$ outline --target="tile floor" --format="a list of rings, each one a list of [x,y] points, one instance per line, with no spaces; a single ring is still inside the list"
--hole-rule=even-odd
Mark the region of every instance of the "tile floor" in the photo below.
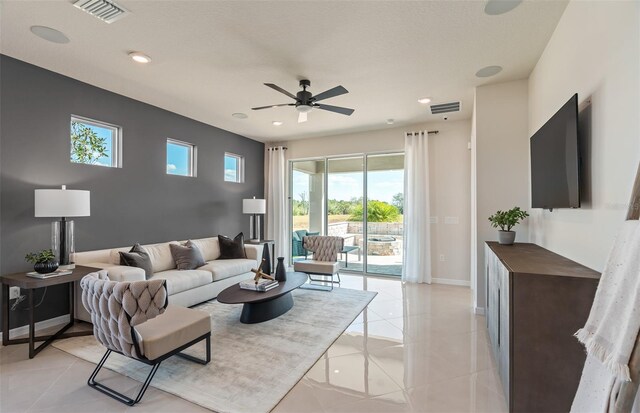
[[[404,285],[395,279],[342,275],[342,287],[375,291],[379,293],[368,307],[336,341],[273,411],[278,413],[333,412],[501,412],[507,409],[484,327],[485,318],[471,314],[471,293],[468,288],[439,285]],[[33,360],[28,360],[26,345],[0,347],[0,412],[117,412],[131,409],[88,387],[85,382],[95,366],[49,346]],[[136,412],[198,412],[207,410],[154,388],[150,387],[141,403],[134,408]],[[132,393],[140,383],[104,369],[105,383],[121,391]]]

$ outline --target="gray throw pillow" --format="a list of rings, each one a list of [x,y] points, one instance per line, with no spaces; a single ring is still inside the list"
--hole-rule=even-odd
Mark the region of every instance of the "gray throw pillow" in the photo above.
[[[140,244],[136,243],[128,253],[124,252],[119,252],[120,258],[120,264],[122,265],[141,268],[145,271],[145,278],[148,279],[153,276],[153,270],[151,260],[149,255]]]
[[[192,270],[202,266],[206,263],[201,252],[196,245],[194,245],[191,241],[187,241],[184,245],[170,244],[170,250],[178,270]]]

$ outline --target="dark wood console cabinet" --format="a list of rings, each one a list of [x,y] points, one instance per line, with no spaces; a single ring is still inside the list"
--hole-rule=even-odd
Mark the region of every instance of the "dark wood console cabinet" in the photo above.
[[[487,241],[485,249],[486,279],[486,316],[488,333],[510,412],[569,412],[577,388],[586,356],[583,348],[572,335],[586,323],[600,277],[599,273],[534,244],[518,243],[509,246]]]

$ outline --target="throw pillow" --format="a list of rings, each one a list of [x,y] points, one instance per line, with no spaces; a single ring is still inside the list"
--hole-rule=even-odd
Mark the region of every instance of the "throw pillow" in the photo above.
[[[192,270],[205,265],[205,261],[201,252],[189,239],[184,245],[170,244],[170,250],[178,270]]]
[[[244,247],[244,237],[241,231],[236,237],[232,239],[228,237],[222,235],[218,235],[219,242],[220,248],[220,255],[219,259],[231,259],[246,258],[246,255]]]
[[[119,252],[121,265],[136,267],[143,269],[145,272],[145,278],[148,279],[153,276],[153,269],[150,257],[149,255],[140,244],[136,243],[129,252]]]

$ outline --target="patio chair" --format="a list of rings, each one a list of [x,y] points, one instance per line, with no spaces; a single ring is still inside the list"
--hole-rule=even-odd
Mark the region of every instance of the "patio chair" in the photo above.
[[[304,256],[304,260],[308,258],[308,250],[304,248],[303,243],[303,238],[306,236],[314,236],[319,235],[319,232],[310,232],[305,229],[300,230],[293,231],[292,238],[292,257],[300,257]]]
[[[88,380],[89,386],[125,404],[132,406],[140,401],[151,382],[162,361],[174,355],[202,364],[208,364],[211,359],[210,349],[211,327],[210,315],[204,312],[177,306],[169,306],[166,281],[162,279],[130,282],[118,282],[109,280],[107,271],[103,270],[83,277],[81,282],[83,306],[90,312],[95,337],[107,350]],[[112,351],[152,366],[152,368],[134,400],[94,380]],[[206,340],[206,359],[202,360],[179,352],[203,340]]]
[[[340,284],[339,265],[337,259],[339,253],[343,252],[344,244],[344,238],[335,236],[307,236],[303,238],[303,244],[305,248],[313,253],[313,259],[294,262],[294,271],[304,272],[309,274],[309,279],[314,282],[330,283],[332,291],[334,283]],[[330,277],[330,280],[322,278],[314,278],[310,275],[318,275],[322,277]],[[334,281],[334,276],[337,276],[337,281]]]

